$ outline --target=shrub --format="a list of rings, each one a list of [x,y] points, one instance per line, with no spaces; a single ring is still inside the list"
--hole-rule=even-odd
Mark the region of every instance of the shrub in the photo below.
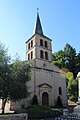
[[[59,95],[57,99],[56,107],[62,107],[63,106],[62,101]]]
[[[26,108],[24,109],[26,110],[16,111],[18,113],[22,113],[23,112],[28,113],[28,118],[31,119],[35,119],[33,120],[40,119],[50,118],[54,118],[54,117],[62,115],[62,111],[57,109],[53,109],[53,110],[50,108],[45,106],[37,105],[32,105]]]
[[[32,105],[38,105],[38,102],[37,95],[34,95],[32,101]]]
[[[26,112],[27,112],[30,119],[38,119],[36,118],[40,119],[49,118],[55,118],[53,117],[58,116],[62,115],[62,111],[57,109],[53,109],[53,111],[51,108],[44,106],[36,105],[32,105],[26,108]]]

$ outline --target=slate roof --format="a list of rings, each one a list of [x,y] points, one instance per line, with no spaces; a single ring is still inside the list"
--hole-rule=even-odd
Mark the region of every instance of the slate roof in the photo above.
[[[44,35],[43,34],[43,32],[40,20],[39,13],[37,11],[37,17],[36,22],[34,28],[33,35],[36,34]]]

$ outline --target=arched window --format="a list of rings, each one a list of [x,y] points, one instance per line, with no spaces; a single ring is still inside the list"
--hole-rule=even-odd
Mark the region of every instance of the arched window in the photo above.
[[[33,57],[33,51],[31,51],[31,60]]]
[[[30,49],[30,42],[28,45],[28,49]]]
[[[45,59],[48,60],[48,52],[45,52]]]
[[[43,46],[43,41],[44,40],[40,39],[40,46]]]
[[[47,49],[48,47],[48,45],[46,40],[44,44]]]
[[[31,41],[31,47],[33,47],[33,41]]]
[[[62,90],[60,86],[59,89],[59,95],[62,95]]]
[[[41,49],[40,54],[40,58],[43,58],[43,51]]]

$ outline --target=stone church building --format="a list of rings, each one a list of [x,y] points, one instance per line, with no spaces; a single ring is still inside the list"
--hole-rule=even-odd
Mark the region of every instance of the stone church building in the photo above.
[[[37,95],[38,101],[39,104],[51,107],[56,105],[57,99],[59,95],[62,101],[64,107],[65,106],[67,105],[67,100],[66,85],[66,81],[64,72],[61,70],[56,66],[52,64],[52,48],[51,39],[44,35],[40,20],[39,13],[37,13],[37,17],[35,25],[33,34],[26,42],[26,61],[30,63],[32,68],[31,71],[31,80],[28,84],[29,88],[30,93],[31,91],[30,97],[26,100],[22,100],[18,102],[14,103],[11,102],[10,109],[11,107],[11,110],[20,108],[22,106],[31,104],[32,99],[34,95]]]
[[[66,86],[66,81],[65,76],[63,71],[62,71],[56,66],[52,64],[52,50],[51,39],[44,35],[40,20],[39,13],[37,13],[37,17],[35,25],[33,34],[26,42],[26,58],[27,62],[30,62],[32,66],[32,73],[31,80],[29,84],[31,95],[31,100],[34,95],[37,95],[38,101],[40,105],[50,106],[55,106],[58,97],[59,95],[61,99],[64,106],[67,105],[67,101]]]

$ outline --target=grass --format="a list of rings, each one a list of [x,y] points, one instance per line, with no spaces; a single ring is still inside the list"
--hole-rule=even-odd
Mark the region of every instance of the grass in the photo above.
[[[60,116],[62,113],[62,111],[57,109],[53,109],[53,111],[51,108],[44,106],[36,105],[32,105],[24,109],[17,111],[15,112],[17,113],[21,113],[25,112],[29,114],[28,115],[29,119],[33,119],[38,120],[42,118],[49,118],[57,116]]]

